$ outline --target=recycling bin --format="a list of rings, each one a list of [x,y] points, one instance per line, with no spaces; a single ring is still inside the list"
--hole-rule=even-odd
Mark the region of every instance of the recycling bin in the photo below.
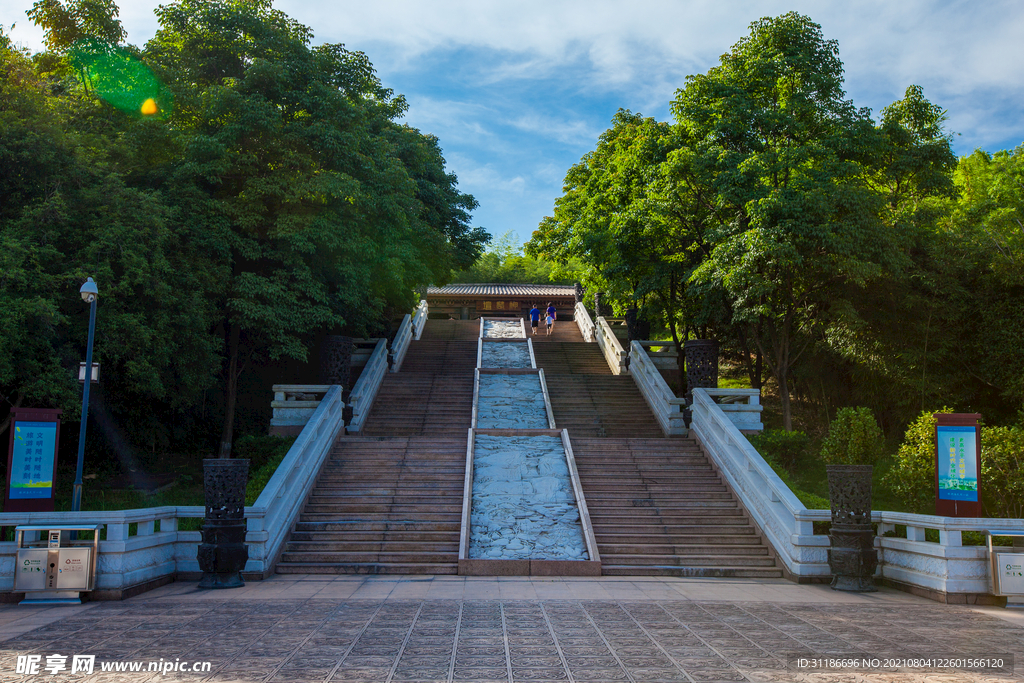
[[[95,576],[101,525],[43,525],[17,526],[15,539],[17,551],[14,592],[25,592],[25,599],[19,604],[50,604],[81,603],[81,592],[93,591],[95,584]],[[92,532],[92,540],[77,539],[78,532]]]

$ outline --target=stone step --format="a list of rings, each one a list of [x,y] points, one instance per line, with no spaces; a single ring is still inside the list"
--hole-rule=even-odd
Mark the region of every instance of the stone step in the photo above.
[[[437,553],[449,555],[448,560],[453,552],[457,555],[459,546],[458,541],[447,540],[435,542],[418,540],[408,541],[389,540],[383,541],[353,541],[349,540],[331,541],[320,539],[313,541],[304,541],[293,538],[288,544],[288,551],[308,553],[316,552],[343,553]]]
[[[455,550],[447,552],[429,552],[421,550],[409,552],[340,552],[318,551],[311,552],[287,550],[283,552],[281,561],[285,563],[347,564],[354,563],[415,564],[425,563],[430,564],[458,562],[458,547],[456,543]]]
[[[643,566],[606,564],[602,561],[602,574],[606,576],[666,576],[708,578],[783,578],[781,569],[763,568],[757,568],[742,566],[716,566],[712,567],[690,566],[661,566],[653,565]]]
[[[348,503],[323,503],[311,499],[306,505],[303,514],[305,519],[314,515],[330,513],[347,516],[364,516],[368,514],[384,514],[395,515],[405,518],[435,518],[446,514],[461,515],[462,507],[461,502],[448,505],[425,503],[389,503],[379,504],[367,501]]]
[[[281,574],[375,574],[410,575],[454,575],[458,573],[458,561],[450,563],[322,563],[312,562],[278,563],[276,571]]]
[[[715,533],[702,532],[670,534],[666,533],[648,534],[636,533],[608,533],[595,531],[595,536],[599,544],[611,546],[626,546],[632,544],[642,544],[648,547],[656,547],[722,545],[750,545],[756,538],[753,528],[746,526],[731,528],[714,526],[708,530]]]
[[[290,543],[317,543],[388,544],[421,543],[443,545],[459,542],[457,536],[453,537],[450,531],[437,531],[425,530],[405,531],[383,530],[374,531],[370,530],[364,531],[351,530],[345,531],[302,531],[296,530],[290,537]]]
[[[624,557],[643,556],[654,556],[673,555],[681,557],[690,557],[697,556],[711,558],[720,558],[724,556],[740,555],[747,556],[768,556],[768,548],[760,544],[716,544],[712,546],[708,544],[698,544],[694,545],[678,544],[646,543],[623,544],[605,543],[598,539],[599,551],[602,556],[615,556],[617,560]]]
[[[609,555],[608,564],[640,566],[720,566],[724,565],[734,567],[775,567],[775,559],[768,556],[730,555],[680,556],[644,554],[629,555]]]
[[[593,527],[596,535],[601,536],[615,535],[660,536],[667,539],[689,534],[720,534],[724,535],[739,534],[756,534],[746,518],[742,516],[716,518],[713,524],[696,522],[686,523],[665,523],[653,522],[641,524],[624,524],[620,514],[617,521],[601,522],[594,522]]]
[[[326,522],[337,523],[349,521],[389,523],[417,524],[422,523],[434,531],[438,528],[430,525],[437,523],[454,523],[459,526],[461,519],[461,510],[454,513],[419,513],[414,516],[406,514],[383,512],[360,512],[357,518],[353,515],[345,515],[341,516],[333,513],[303,512],[300,518],[302,522]]]
[[[454,532],[457,538],[461,525],[461,518],[457,520],[369,520],[335,519],[313,520],[300,519],[296,524],[296,531],[307,532],[356,532],[360,533],[371,532],[387,532],[414,533],[423,531],[428,532]]]

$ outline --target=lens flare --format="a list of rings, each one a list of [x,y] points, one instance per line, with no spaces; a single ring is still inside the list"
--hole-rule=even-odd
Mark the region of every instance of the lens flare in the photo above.
[[[77,42],[69,53],[70,59],[84,85],[102,99],[119,110],[145,116],[166,115],[170,113],[171,97],[149,67],[129,51],[92,38]]]

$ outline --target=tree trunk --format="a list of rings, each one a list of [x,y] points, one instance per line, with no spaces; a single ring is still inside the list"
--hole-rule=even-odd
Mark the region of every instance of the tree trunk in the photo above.
[[[779,376],[780,395],[783,418],[783,426],[786,432],[792,432],[791,406],[790,403],[790,394],[788,384],[788,368],[783,368]]]
[[[219,458],[231,458],[237,393],[239,347],[240,341],[240,326],[236,323],[229,323],[230,327],[228,343],[229,347],[229,365],[228,370],[224,425],[221,440]]]

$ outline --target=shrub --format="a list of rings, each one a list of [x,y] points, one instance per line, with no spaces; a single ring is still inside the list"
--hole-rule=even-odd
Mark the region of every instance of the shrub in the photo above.
[[[235,445],[235,457],[250,459],[250,465],[249,476],[246,488],[246,506],[253,505],[265,487],[288,452],[295,439],[270,436],[246,436],[238,440]]]
[[[822,443],[821,456],[827,464],[859,465],[874,463],[881,455],[883,443],[882,433],[868,407],[847,407],[839,410],[835,420],[831,423],[828,436]]]
[[[950,413],[955,411],[947,406],[939,410],[924,411],[908,426],[904,439],[897,452],[894,465],[884,477],[883,482],[911,511],[924,514],[934,514],[935,440],[935,413]]]
[[[984,427],[982,431],[981,482],[981,493],[987,515],[993,517],[1018,518],[1024,517],[1024,427]]]
[[[748,439],[755,448],[766,460],[770,459],[791,471],[801,457],[807,453],[810,442],[808,435],[800,431],[768,430],[759,434],[749,435]]]

